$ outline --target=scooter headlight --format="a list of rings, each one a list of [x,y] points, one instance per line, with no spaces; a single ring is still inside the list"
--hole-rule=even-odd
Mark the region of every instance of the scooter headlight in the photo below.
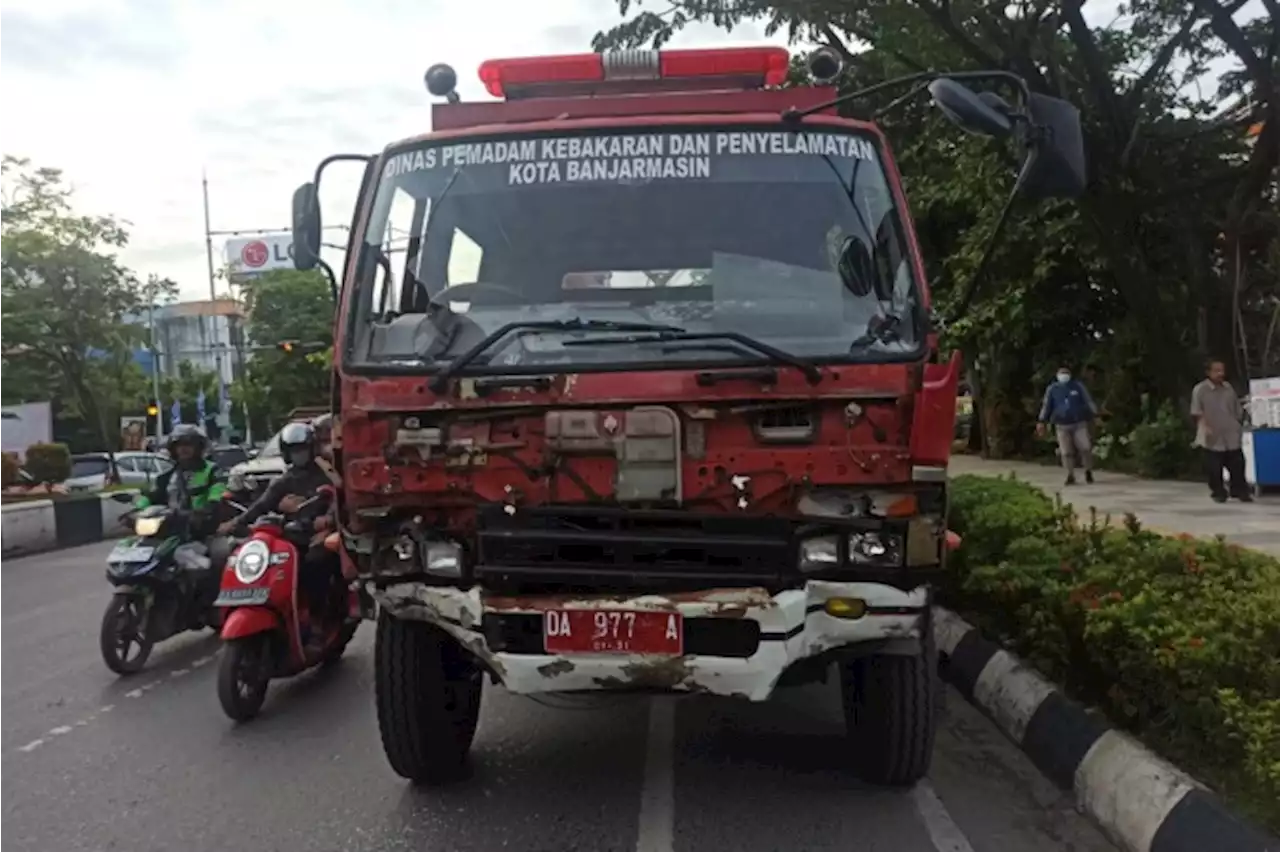
[[[259,540],[255,539],[244,544],[240,549],[236,558],[234,570],[235,575],[240,582],[247,585],[255,583],[262,577],[268,567],[270,554],[266,544]]]
[[[136,536],[143,537],[150,537],[158,535],[162,527],[164,520],[163,516],[148,516],[137,518],[134,525],[134,530]]]

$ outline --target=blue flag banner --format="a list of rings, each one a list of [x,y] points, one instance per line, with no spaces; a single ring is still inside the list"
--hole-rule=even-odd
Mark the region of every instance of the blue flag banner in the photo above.
[[[197,421],[199,424],[203,424],[205,419],[206,396],[202,388],[198,392],[196,399],[197,417]]]
[[[181,422],[182,412],[180,402],[175,399],[172,404],[170,411],[170,425],[171,429]]]

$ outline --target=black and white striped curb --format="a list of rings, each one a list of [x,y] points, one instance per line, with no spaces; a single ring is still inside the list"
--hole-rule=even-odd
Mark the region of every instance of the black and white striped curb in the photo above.
[[[1128,852],[1280,852],[1280,840],[1229,812],[1203,785],[1070,699],[954,613],[938,607],[935,612],[935,635],[945,678],[972,703],[989,716],[1053,782],[1074,793],[1078,807]]]
[[[3,506],[1,511],[0,547],[4,556],[18,556],[83,545],[119,537],[129,532],[121,523],[121,519],[131,508],[139,493],[134,489],[106,493],[75,494],[48,499],[23,501]]]

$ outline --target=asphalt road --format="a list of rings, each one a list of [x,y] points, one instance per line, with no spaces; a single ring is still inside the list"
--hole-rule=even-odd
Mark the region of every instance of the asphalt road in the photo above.
[[[522,852],[687,852],[695,850],[854,852],[1114,852],[1114,848],[982,717],[954,693],[948,695],[931,778],[910,791],[877,790],[852,781],[837,765],[842,728],[834,685],[794,689],[763,705],[702,698],[613,698],[593,706],[558,710],[490,688],[485,697],[470,779],[446,790],[416,790],[390,771],[383,758],[373,711],[372,629],[366,624],[340,667],[274,684],[262,717],[238,727],[223,717],[215,695],[216,638],[189,633],[157,648],[143,674],[119,680],[101,664],[95,637],[109,591],[102,574],[106,543],[41,556],[4,560],[0,574],[3,616],[2,840],[7,852],[267,850],[469,852],[510,849]]]

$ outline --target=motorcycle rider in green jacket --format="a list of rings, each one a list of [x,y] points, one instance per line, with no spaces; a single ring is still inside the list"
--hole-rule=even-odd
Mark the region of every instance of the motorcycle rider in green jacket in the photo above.
[[[198,512],[216,504],[222,497],[226,489],[226,476],[217,465],[205,458],[207,439],[195,425],[178,423],[168,437],[167,448],[175,466],[157,477],[151,492],[141,495],[135,506],[140,509],[155,505],[166,505],[171,508]]]

